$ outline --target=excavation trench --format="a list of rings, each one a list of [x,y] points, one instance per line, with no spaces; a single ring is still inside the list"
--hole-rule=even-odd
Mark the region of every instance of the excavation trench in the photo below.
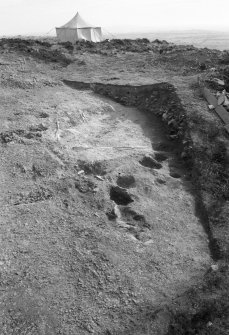
[[[195,203],[195,214],[201,223],[203,228],[207,235],[209,250],[212,258],[217,261],[220,257],[217,242],[212,236],[209,226],[207,214],[201,200],[197,185],[191,184],[192,175],[195,175],[192,170],[193,164],[192,160],[191,143],[183,107],[177,95],[173,85],[166,83],[162,83],[151,85],[134,86],[124,85],[117,85],[97,83],[89,83],[64,80],[65,85],[78,90],[90,90],[101,96],[117,102],[124,106],[134,107],[144,115],[147,126],[141,125],[152,145],[152,150],[146,150],[145,155],[142,156],[138,163],[152,171],[164,171],[167,167],[167,172],[172,179],[177,181],[183,185],[184,189],[191,193]],[[121,185],[120,180],[125,180],[125,174],[117,179],[117,185],[127,189],[129,188],[128,182]],[[166,180],[160,176],[156,179],[157,184],[166,185]],[[128,175],[129,179],[135,177]]]
[[[106,252],[115,264],[114,271],[120,271],[121,276],[127,276],[132,286],[131,290],[143,301],[148,300],[154,311],[158,305],[170,305],[170,299],[182,294],[202,281],[205,274],[216,258],[216,249],[208,226],[208,222],[203,210],[200,206],[200,199],[192,180],[192,156],[190,150],[191,145],[184,111],[173,87],[165,83],[138,87],[68,82],[64,82],[74,90],[76,96],[87,102],[89,106],[79,111],[84,117],[81,124],[71,128],[71,136],[63,130],[60,139],[61,144],[69,149],[69,153],[79,165],[80,172],[85,170],[85,176],[80,177],[76,188],[87,197],[89,207],[96,208],[105,215],[107,228],[111,239],[106,247]],[[160,323],[155,333],[162,333]],[[125,326],[129,322],[124,311]],[[142,315],[140,323],[147,323]],[[142,314],[137,303],[137,314]],[[92,199],[89,194],[96,188]],[[124,305],[120,303],[120,310],[124,310]],[[98,177],[97,186],[93,185]],[[101,240],[97,244],[102,244]]]
[[[203,227],[204,221],[196,211],[196,199],[192,190],[191,171],[185,166],[184,161],[189,162],[189,146],[183,109],[172,86],[165,83],[138,87],[65,82],[69,85],[41,89],[38,96],[29,95],[26,99],[34,106],[40,101],[45,101],[33,115],[31,110],[24,115],[19,128],[15,121],[9,130],[3,123],[1,147],[2,163],[1,177],[2,189],[0,198],[2,215],[1,228],[3,240],[0,264],[5,306],[3,319],[11,323],[6,323],[6,333],[12,333],[11,329],[16,325],[18,332],[44,333],[45,322],[48,333],[73,334],[167,334],[162,328],[170,321],[165,312],[176,298],[200,282],[213,261],[209,252],[208,237]],[[181,145],[184,139],[187,146]]]
[[[20,265],[31,262],[29,282],[36,297],[46,297],[44,302],[70,334],[106,334],[149,334],[167,334],[161,329],[169,324],[170,317],[164,313],[174,300],[202,281],[203,277],[213,262],[209,251],[208,238],[200,216],[196,211],[196,200],[192,192],[191,171],[186,168],[184,161],[189,159],[188,136],[185,129],[185,118],[182,107],[172,85],[162,84],[137,87],[65,82],[67,86],[45,89],[44,100],[54,95],[55,109],[48,108],[47,130],[43,131],[40,142],[34,142],[33,163],[32,168],[27,167],[24,152],[20,157],[20,177],[24,183],[29,180],[35,190],[39,182],[46,187],[36,197],[27,195],[14,201],[18,219],[26,205],[29,211],[24,215],[21,225],[27,220],[25,237],[20,243]],[[14,311],[20,310],[20,292],[11,298]],[[10,136],[11,142],[3,144],[7,148],[20,137]],[[28,157],[32,148],[23,144],[28,152]],[[14,187],[16,195],[21,184]],[[37,294],[37,276],[40,284]],[[28,278],[22,278],[25,287]],[[184,138],[188,146],[181,145]],[[25,205],[28,198],[33,202]],[[52,190],[51,197],[46,188]],[[32,250],[31,254],[27,252],[28,247]],[[18,150],[19,142],[15,156],[19,155]],[[66,312],[66,306],[72,307]],[[39,202],[41,197],[46,202]],[[12,288],[13,295],[16,289]],[[15,238],[17,242],[19,233]]]

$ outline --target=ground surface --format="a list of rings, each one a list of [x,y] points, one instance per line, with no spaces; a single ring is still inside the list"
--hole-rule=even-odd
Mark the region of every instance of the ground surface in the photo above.
[[[164,126],[158,118],[149,120],[137,109],[122,106],[108,99],[100,97],[90,91],[76,90],[63,84],[62,79],[82,81],[139,84],[168,81],[175,85],[185,107],[206,110],[204,101],[194,97],[195,92],[189,87],[197,80],[197,74],[193,73],[186,77],[169,67],[161,66],[155,54],[144,53],[136,54],[126,52],[110,55],[77,53],[75,61],[66,67],[59,63],[49,63],[9,48],[5,44],[0,54],[1,88],[0,124],[1,144],[0,180],[1,184],[1,223],[0,266],[1,273],[0,314],[1,334],[165,334],[170,320],[165,310],[173,300],[183,295],[187,289],[200,284],[205,273],[213,263],[208,246],[208,238],[196,209],[194,186],[190,179],[190,171],[186,168],[177,154],[176,146],[168,140]]]

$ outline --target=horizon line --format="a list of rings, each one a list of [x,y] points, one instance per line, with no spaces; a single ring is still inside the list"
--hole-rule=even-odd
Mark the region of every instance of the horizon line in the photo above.
[[[227,32],[225,27],[225,29],[222,28],[221,30],[212,28],[211,29],[205,28],[186,28],[182,29],[174,28],[173,29],[169,28],[147,28],[147,30],[143,28],[139,28],[139,30],[131,31],[126,30],[124,31],[116,31],[114,30],[110,32],[105,28],[101,27],[103,31],[104,30],[105,30],[104,35],[107,35],[111,33],[114,34],[120,34],[118,35],[125,34],[137,34],[139,33],[144,34],[170,32],[170,33],[179,32],[179,33],[186,32],[196,32],[217,33],[222,33],[229,34],[229,29]],[[51,32],[52,31],[56,29],[55,27],[48,32],[39,32],[17,33],[11,33],[1,34],[0,37],[9,36],[45,36],[46,34],[47,38]],[[55,34],[51,35],[52,36]]]

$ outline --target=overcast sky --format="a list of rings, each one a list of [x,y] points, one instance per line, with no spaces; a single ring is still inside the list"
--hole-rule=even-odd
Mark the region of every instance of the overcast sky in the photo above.
[[[16,35],[21,34],[46,33],[50,31],[54,27],[63,25],[73,17],[78,10],[82,17],[91,24],[101,26],[112,32],[118,32],[122,31],[126,32],[143,30],[192,29],[198,29],[225,30],[229,32],[229,0],[0,0],[0,35],[5,35],[12,34]]]

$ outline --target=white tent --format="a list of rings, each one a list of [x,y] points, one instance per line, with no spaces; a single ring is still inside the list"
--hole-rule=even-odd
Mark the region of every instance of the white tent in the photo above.
[[[102,39],[102,34],[101,27],[94,27],[85,22],[78,13],[74,16],[74,18],[64,25],[58,28],[56,28],[56,32],[58,40],[61,42],[68,42],[74,43],[77,41],[81,40],[85,40],[95,42],[100,42]]]

